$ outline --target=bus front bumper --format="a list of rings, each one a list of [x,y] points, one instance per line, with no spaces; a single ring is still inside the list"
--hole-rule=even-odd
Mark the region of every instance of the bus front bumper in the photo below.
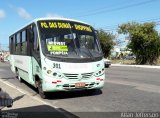
[[[97,81],[97,78],[86,80],[80,81],[71,81],[63,79],[58,81],[43,81],[43,91],[46,92],[62,91],[74,91],[79,90],[94,89],[102,89],[104,85],[104,82],[105,78],[103,74],[102,76],[98,77],[99,78]],[[77,86],[78,83],[81,86]]]

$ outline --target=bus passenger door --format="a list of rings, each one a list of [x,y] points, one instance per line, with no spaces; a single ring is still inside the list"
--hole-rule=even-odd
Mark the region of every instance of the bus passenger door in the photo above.
[[[33,24],[31,28],[31,32],[30,36],[31,34],[30,38],[31,36],[29,43],[30,41],[30,49],[31,59],[32,73],[30,80],[31,84],[35,86],[35,77],[37,77],[41,78],[41,61],[39,47],[39,43],[37,31],[37,28],[35,24]]]

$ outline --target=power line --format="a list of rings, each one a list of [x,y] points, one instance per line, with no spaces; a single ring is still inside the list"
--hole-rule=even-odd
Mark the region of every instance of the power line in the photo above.
[[[75,13],[77,14],[81,14],[85,13],[90,12],[100,11],[104,9],[109,8],[112,6],[120,5],[120,3],[123,4],[130,2],[133,2],[130,0],[123,0],[125,1],[120,1],[120,2],[113,4],[108,5],[110,4],[106,5],[108,6],[100,7],[102,8],[91,9],[87,11],[79,13]]]
[[[75,16],[76,18],[83,17],[91,16],[104,13],[112,12],[124,9],[134,7],[139,6],[153,2],[159,1],[157,0],[149,0],[147,1],[141,2],[133,4],[122,6],[115,8],[109,9],[107,10],[97,11],[93,13],[89,13],[84,15]]]
[[[151,21],[156,23],[156,25],[160,25],[160,21],[154,21],[156,20],[160,20],[160,18],[151,18],[153,19],[149,19],[137,21],[138,20],[126,21],[129,22],[147,22]],[[107,26],[103,26],[105,27],[100,27],[96,29],[107,29],[104,31],[113,31],[118,29],[114,28],[110,28]],[[118,27],[119,24],[115,25],[110,25],[110,27]],[[121,24],[123,24],[122,22]]]

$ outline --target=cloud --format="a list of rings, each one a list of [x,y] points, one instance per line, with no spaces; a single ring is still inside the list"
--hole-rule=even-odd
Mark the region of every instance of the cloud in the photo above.
[[[27,20],[30,20],[32,17],[24,8],[20,7],[15,9],[17,9],[17,11],[18,15],[23,18]]]
[[[63,18],[63,16],[56,14],[51,13],[47,13],[46,16],[47,17],[54,17],[59,18]]]
[[[4,18],[6,16],[5,11],[0,9],[0,19]]]

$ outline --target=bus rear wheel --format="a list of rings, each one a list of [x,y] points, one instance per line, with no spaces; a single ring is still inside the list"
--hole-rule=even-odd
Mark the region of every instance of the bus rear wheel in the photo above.
[[[38,88],[38,92],[41,98],[46,99],[46,97],[47,97],[45,92],[43,91],[42,86],[42,82],[40,81],[37,82]]]

